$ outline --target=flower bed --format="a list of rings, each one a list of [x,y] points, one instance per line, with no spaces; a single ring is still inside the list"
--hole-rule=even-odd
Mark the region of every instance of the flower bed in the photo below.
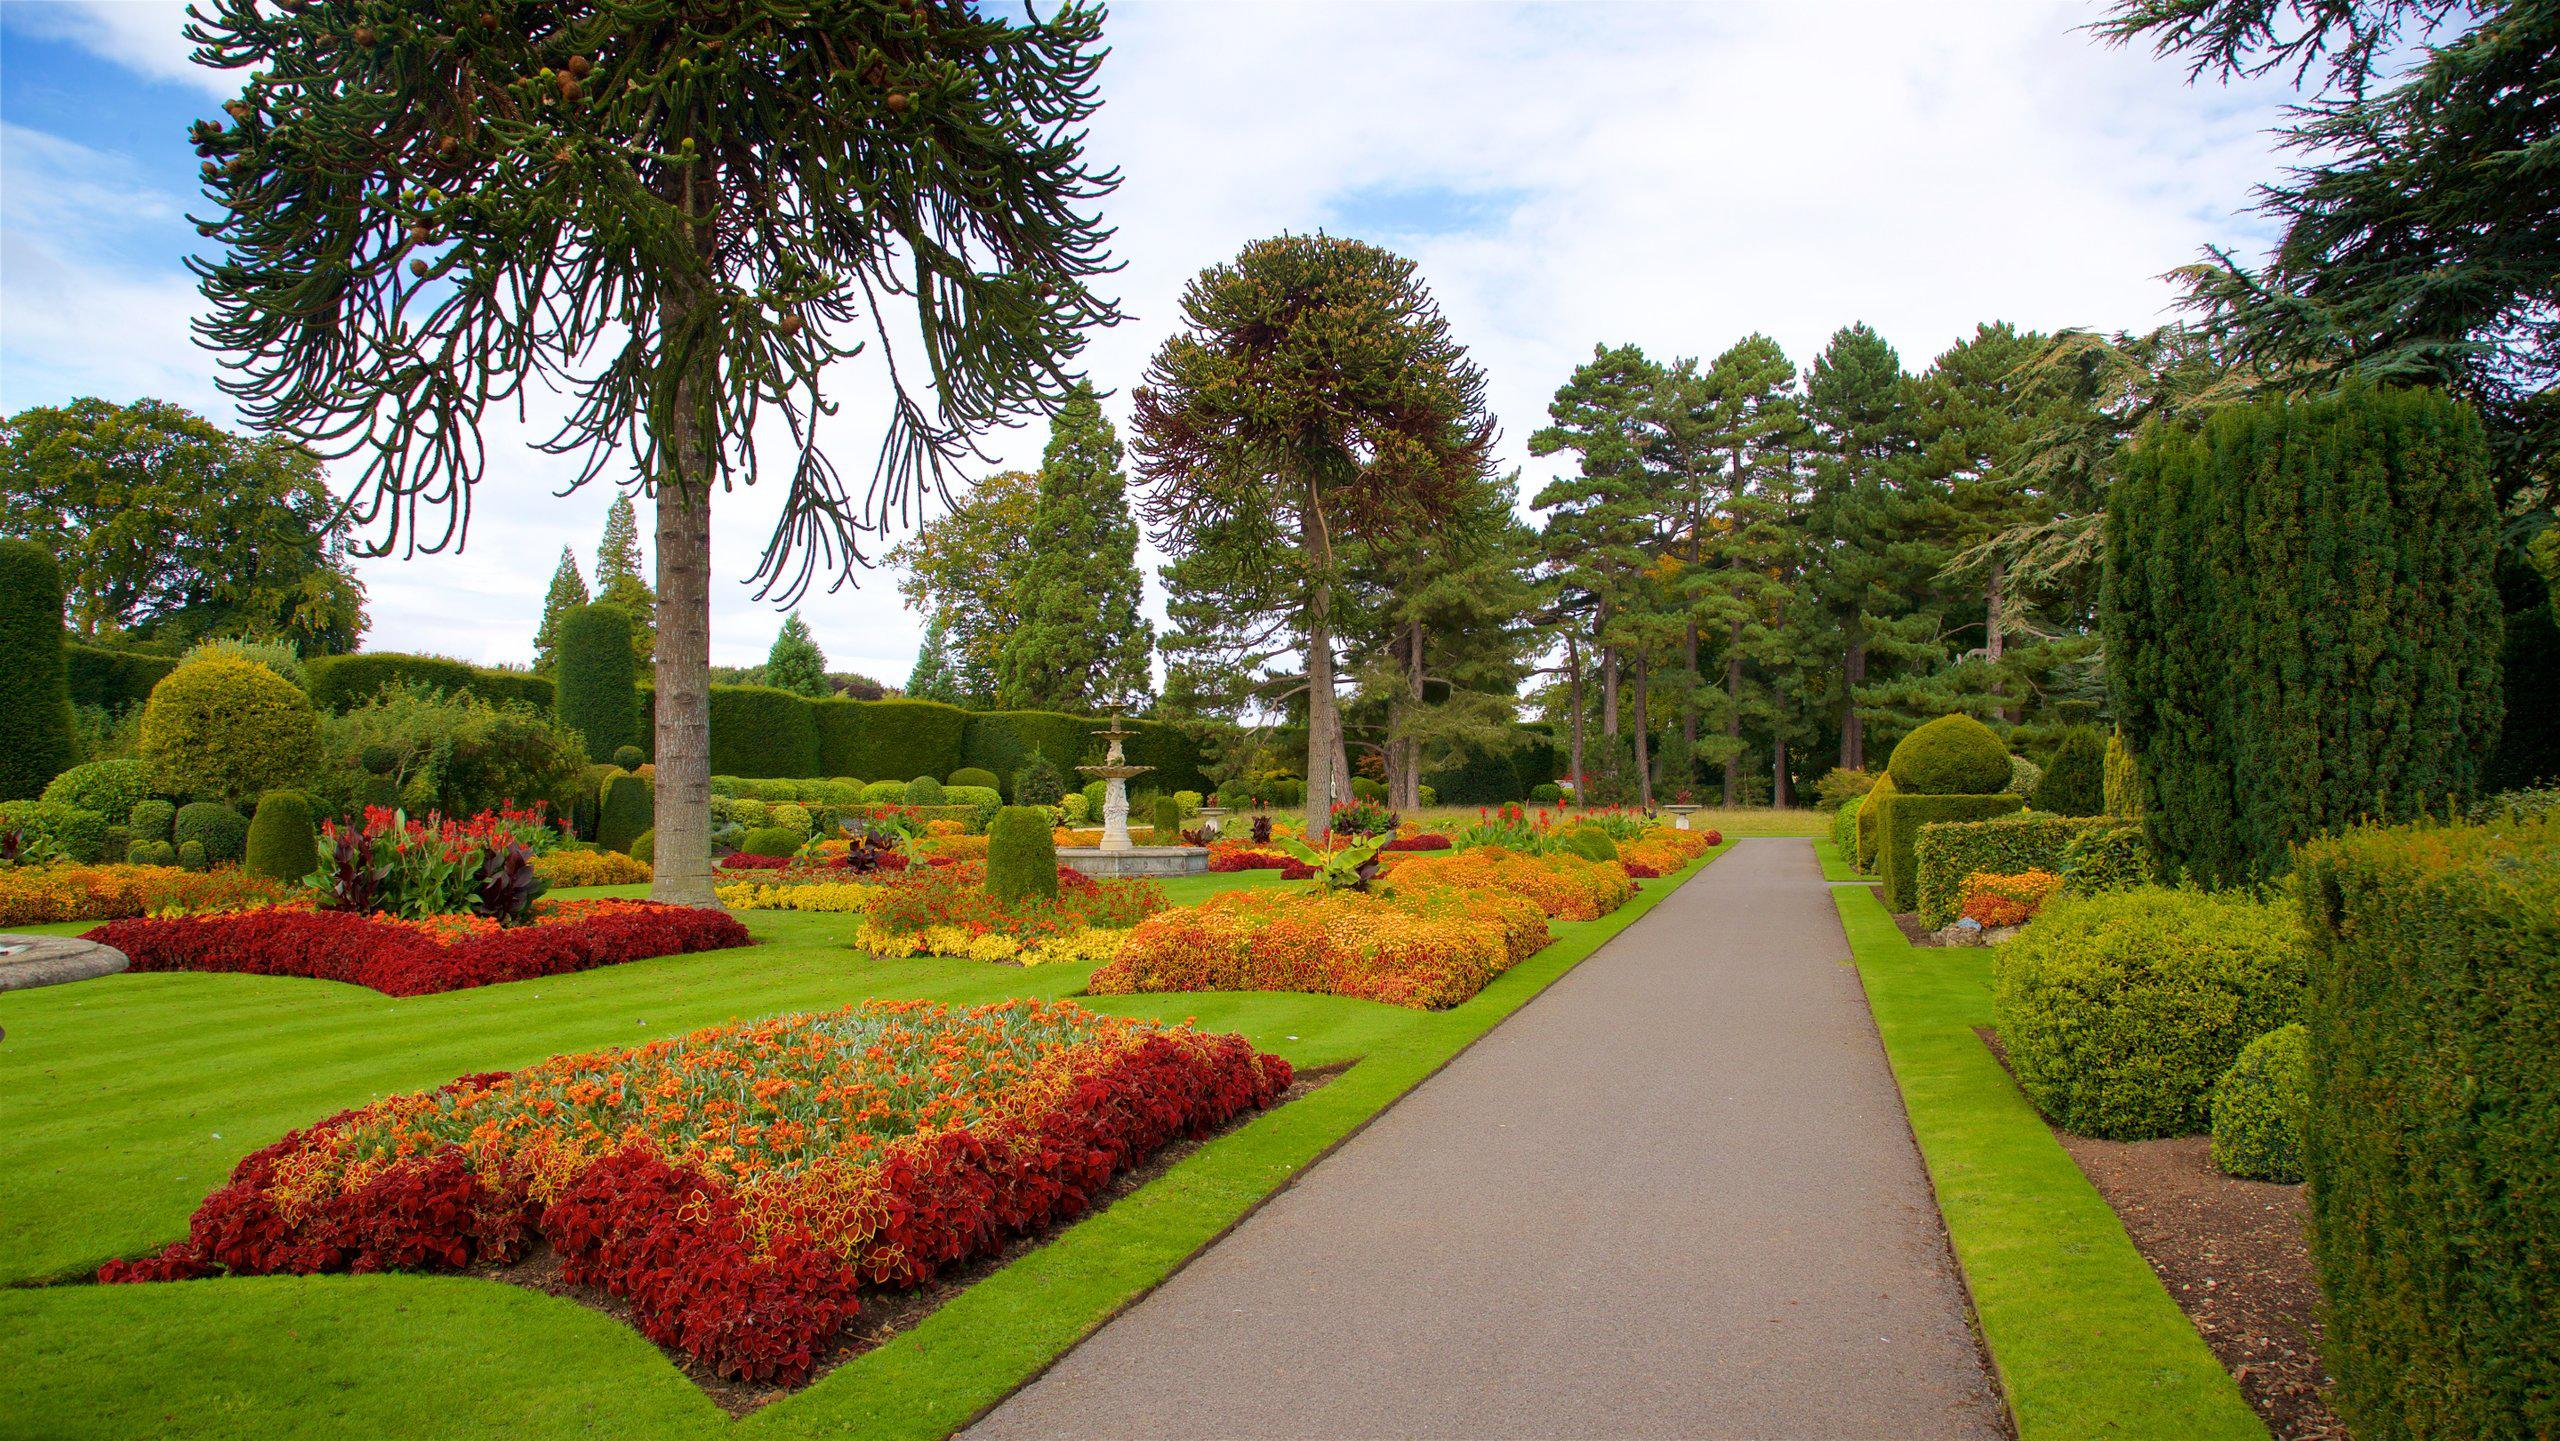
[[[1208,870],[1213,873],[1230,873],[1263,869],[1280,870],[1286,879],[1309,879],[1313,874],[1313,870],[1301,862],[1278,851],[1258,847],[1249,842],[1219,840],[1211,843]]]
[[[1543,911],[1525,897],[1451,887],[1390,897],[1343,891],[1252,891],[1221,894],[1200,905],[1155,916],[1132,930],[1116,956],[1094,974],[1088,989],[1095,994],[1215,990],[1297,991],[1348,996],[1422,1009],[1442,1009],[1470,998],[1488,982],[1546,944],[1549,935]]]
[[[1614,862],[1587,860],[1562,851],[1539,855],[1515,852],[1499,846],[1479,846],[1438,855],[1396,856],[1385,873],[1397,894],[1442,888],[1509,893],[1534,901],[1551,918],[1569,921],[1593,920],[1614,910],[1634,895],[1635,887],[1625,868]]]
[[[649,883],[654,878],[650,865],[625,854],[609,851],[562,850],[536,856],[532,862],[534,873],[547,885],[556,887]]]
[[[1668,875],[1680,869],[1721,842],[1720,833],[1713,831],[1700,832],[1658,828],[1648,830],[1636,838],[1617,842],[1620,860],[1631,876],[1641,879]]]
[[[1066,1002],[1013,1001],[964,1011],[918,1001],[873,1001],[841,1010],[720,1026],[626,1050],[559,1057],[518,1072],[467,1076],[434,1091],[387,1098],[291,1134],[246,1158],[196,1212],[187,1239],[140,1263],[109,1263],[101,1281],[145,1281],[210,1275],[453,1269],[519,1260],[539,1237],[559,1250],[565,1279],[627,1299],[643,1333],[727,1377],[795,1383],[807,1375],[819,1347],[857,1312],[859,1285],[909,1286],[1084,1210],[1109,1181],[1165,1144],[1273,1103],[1291,1082],[1290,1066],[1235,1037],[1098,1015]]]
[[[1400,852],[1441,851],[1451,849],[1453,844],[1451,838],[1445,835],[1433,833],[1399,834],[1382,848],[1386,851]]]
[[[2062,889],[2062,877],[2050,871],[2032,870],[2015,874],[1976,872],[1964,878],[1959,914],[1986,928],[2018,926],[2033,918]]]
[[[115,921],[87,932],[84,938],[125,952],[134,971],[192,971],[304,977],[353,983],[395,996],[413,996],[571,972],[650,958],[752,944],[744,926],[723,912],[634,901],[597,900],[561,905],[530,925],[505,928],[479,918],[455,916],[408,922],[359,913],[280,907],[188,918]]]
[[[273,905],[289,897],[290,886],[231,867],[202,873],[175,867],[115,864],[111,865],[24,866],[0,870],[0,927],[71,921],[106,921],[146,916],[210,913]]]
[[[1117,953],[1121,933],[1165,907],[1163,892],[1151,882],[1134,879],[1095,880],[1065,866],[1058,867],[1058,896],[1003,902],[987,891],[984,864],[966,861],[910,871],[877,884],[855,944],[879,956],[938,955],[986,961],[1037,964],[1108,958]]]

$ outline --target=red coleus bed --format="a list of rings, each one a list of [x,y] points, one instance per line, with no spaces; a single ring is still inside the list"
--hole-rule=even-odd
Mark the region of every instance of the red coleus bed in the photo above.
[[[598,900],[562,907],[549,919],[516,928],[466,927],[458,938],[438,927],[365,914],[284,907],[181,918],[117,921],[95,928],[82,937],[124,952],[134,971],[193,971],[305,977],[359,984],[393,996],[413,996],[571,972],[656,957],[752,944],[746,928],[726,912],[637,901]]]
[[[447,1269],[518,1260],[540,1238],[559,1250],[566,1278],[627,1299],[644,1334],[736,1379],[802,1380],[827,1339],[856,1313],[860,1285],[911,1285],[1082,1211],[1111,1179],[1165,1144],[1274,1102],[1292,1081],[1290,1065],[1237,1037],[1096,1014],[1068,1002],[1012,1001],[963,1011],[921,1001],[873,1001],[841,1010],[720,1026],[633,1049],[559,1057],[519,1072],[468,1076],[435,1091],[389,1098],[331,1118],[250,1155],[198,1210],[187,1238],[148,1260],[102,1267],[101,1281],[149,1281],[221,1274]]]

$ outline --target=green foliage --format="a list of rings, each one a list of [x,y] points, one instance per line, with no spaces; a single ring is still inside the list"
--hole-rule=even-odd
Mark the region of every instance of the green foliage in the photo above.
[[[994,772],[975,766],[964,766],[950,774],[945,781],[946,787],[962,787],[992,789],[999,789],[998,778]]]
[[[1151,807],[1150,816],[1154,844],[1165,845],[1178,843],[1181,818],[1179,804],[1170,796],[1158,796]]]
[[[82,864],[102,860],[110,822],[105,815],[53,802],[34,800],[0,801],[0,827],[17,829],[36,849],[57,851],[65,858]]]
[[[1573,826],[1561,839],[1561,847],[1570,853],[1592,861],[1614,862],[1620,858],[1615,841],[1604,831],[1594,826]]]
[[[943,804],[955,806],[999,806],[1003,804],[999,790],[993,787],[968,785],[948,785],[944,787],[945,797]]]
[[[832,695],[832,687],[827,677],[825,658],[807,624],[796,610],[786,617],[769,652],[761,677],[763,685],[803,696],[817,698]]]
[[[2497,535],[2481,423],[2473,411],[2437,393],[2352,387],[2324,398],[2264,400],[2219,411],[2193,433],[2156,430],[2134,451],[2109,499],[2103,612],[2113,709],[2142,763],[2141,811],[2164,865],[2210,884],[2247,881],[2283,870],[2292,846],[2374,815],[2405,818],[2471,800],[2499,730],[2498,609],[2491,564]]]
[[[126,823],[128,833],[137,843],[171,840],[177,806],[169,801],[155,798],[136,802],[128,811]]]
[[[971,714],[952,706],[913,700],[866,701],[832,700],[815,703],[820,720],[820,765],[811,767],[809,773],[878,777],[946,774],[964,764],[963,749]]]
[[[273,788],[309,783],[320,757],[319,721],[308,695],[263,666],[234,657],[216,656],[182,665],[155,689],[144,711],[141,746],[159,789],[172,794],[210,797],[235,803]]]
[[[180,843],[174,848],[177,864],[189,871],[202,872],[209,869],[212,859],[205,844],[199,840],[190,839]]]
[[[66,677],[63,640],[63,586],[56,562],[46,547],[30,540],[0,540],[0,800],[36,797],[59,774],[76,761],[71,699]]]
[[[889,781],[871,782],[862,788],[862,802],[874,805],[900,805],[905,803],[907,786],[905,782]]]
[[[1455,766],[1428,772],[1428,781],[1450,805],[1491,805],[1519,801],[1524,796],[1517,773],[1507,756],[1470,748]]]
[[[1053,418],[1025,540],[1028,552],[1011,589],[1019,621],[999,638],[993,668],[998,704],[1008,708],[1090,711],[1147,694],[1151,684],[1152,627],[1139,612],[1144,589],[1136,562],[1138,531],[1127,502],[1119,439],[1088,381],[1072,390]]]
[[[944,786],[930,775],[920,775],[908,782],[903,791],[903,801],[906,805],[921,807],[940,806],[950,803]]]
[[[1817,808],[1828,811],[1838,811],[1850,801],[1865,795],[1876,783],[1877,775],[1866,771],[1835,767],[1825,773],[1816,784]]]
[[[581,794],[590,786],[587,758],[576,738],[527,704],[487,700],[475,691],[446,692],[412,682],[393,682],[347,713],[327,718],[320,727],[323,762],[309,784],[330,813],[349,814],[365,805],[397,806],[418,817],[434,811],[458,818],[508,802],[544,801],[576,823]]]
[[[2299,1022],[2283,1026],[2250,1042],[2216,1084],[2211,1101],[2211,1158],[2216,1168],[2231,1176],[2283,1183],[2302,1181],[2303,1134],[2309,1103],[2309,1053],[2306,1027]]]
[[[135,865],[176,866],[181,862],[176,848],[167,838],[155,839],[137,839],[131,843],[126,858],[127,862]]]
[[[1015,803],[1024,806],[1053,806],[1058,804],[1067,792],[1061,769],[1043,752],[1034,752],[1032,756],[1013,776],[1013,792]]]
[[[1834,811],[1830,826],[1830,839],[1842,857],[1854,868],[1858,851],[1859,817],[1868,799],[1865,794],[1851,795]]]
[[[588,604],[592,598],[572,550],[564,545],[559,563],[549,584],[535,640],[535,672],[547,675],[555,670],[559,620],[568,612]]]
[[[2123,823],[2107,817],[2071,817],[2032,812],[1976,821],[1936,823],[1922,827],[1915,843],[1916,908],[1923,924],[1933,929],[1951,923],[1959,913],[1964,879],[1977,872],[2014,875],[2033,869],[2062,875],[2071,842],[2092,831],[2125,829]]]
[[[640,832],[632,841],[629,852],[632,858],[646,864],[654,864],[654,841],[655,833],[653,827]]]
[[[746,854],[765,857],[786,857],[795,854],[805,842],[805,835],[775,825],[747,830],[738,848]]]
[[[1896,746],[1887,767],[1897,789],[1903,793],[1937,795],[1995,795],[2008,791],[2013,773],[2009,751],[1996,734],[1979,721],[1965,715],[1945,715],[1917,727]]]
[[[232,805],[216,802],[192,802],[178,809],[173,826],[173,834],[182,849],[191,844],[199,846],[207,861],[215,864],[236,862],[244,858],[249,822]],[[310,874],[308,866],[300,874]]]
[[[647,762],[645,754],[637,745],[626,745],[615,748],[610,761],[614,766],[626,770],[635,770]]]
[[[769,824],[775,828],[791,831],[805,843],[814,833],[815,820],[809,809],[796,803],[786,802],[772,805],[769,812]]]
[[[646,559],[641,548],[636,508],[629,494],[618,494],[610,505],[595,559],[597,600],[617,606],[631,617],[630,645],[635,666],[644,671],[650,668],[654,655],[656,597],[648,583]]]
[[[968,718],[964,751],[965,765],[1003,776],[1014,774],[1036,754],[1048,760],[1062,776],[1068,775],[1092,745],[1097,722],[1086,717],[1046,711],[1014,710],[972,713]]]
[[[2105,814],[2138,821],[2142,815],[2141,786],[2138,761],[2119,728],[2108,733],[2104,754],[2102,803]]]
[[[247,873],[296,883],[313,873],[317,851],[317,829],[308,797],[296,790],[274,790],[260,798],[246,834],[243,864]]]
[[[2020,1086],[2048,1118],[2075,1134],[2126,1140],[2193,1134],[2207,1129],[2212,1087],[2250,1041],[2303,1015],[2306,958],[2300,919],[2288,909],[2238,895],[2147,888],[2094,897],[2057,899],[1998,953],[1993,1011],[1996,1027]]]
[[[2063,848],[2060,870],[2067,891],[2079,895],[2099,894],[2151,884],[2157,871],[2146,836],[2138,825],[2123,822],[2123,818],[2109,817],[2120,824],[2086,829],[2073,836]]]
[[[1870,870],[1877,877],[1889,907],[1897,912],[1914,911],[1919,905],[1918,843],[1925,827],[1938,823],[1978,821],[2018,811],[2025,802],[2012,795],[1916,794],[1897,789],[1887,793],[1881,785],[1870,792],[1861,809],[1862,822],[1869,813],[1875,818],[1874,860]]]
[[[137,710],[147,699],[152,689],[176,667],[176,659],[169,655],[67,641],[63,647],[70,700],[76,707],[95,707],[114,716]]]
[[[630,853],[632,845],[640,835],[654,830],[654,790],[648,779],[634,775],[615,775],[605,782],[600,804],[596,841],[605,848]]]
[[[1857,816],[1856,848],[1853,860],[1860,873],[1873,874],[1877,868],[1877,852],[1882,833],[1880,822],[1884,811],[1883,801],[1896,792],[1890,773],[1878,776],[1865,797]]]
[[[2311,1252],[2328,1305],[2322,1356],[2336,1381],[2331,1397],[2357,1437],[2527,1437],[2551,1434],[2560,1402],[2560,1271],[2560,1055],[2560,817],[2532,821],[2358,831],[2305,848],[2299,883],[2310,936],[2310,1101],[2304,1168],[2309,1183]]]
[[[2075,726],[2066,731],[2043,775],[2031,792],[2033,806],[2039,811],[2066,816],[2095,816],[2106,812],[2104,788],[2105,745],[2093,727]]]
[[[625,768],[614,765],[589,764],[570,782],[567,812],[574,835],[583,840],[592,841],[596,839],[605,784],[614,776],[627,773]]]
[[[222,636],[199,640],[187,650],[180,660],[180,664],[216,655],[232,657],[263,665],[299,688],[308,689],[308,676],[295,645],[289,641]]]
[[[1036,898],[1054,898],[1058,892],[1058,867],[1051,821],[1045,809],[1029,806],[1007,806],[998,811],[988,829],[987,889],[998,901],[1013,902]]]
[[[806,777],[820,774],[822,753],[817,710],[807,698],[782,690],[761,686],[716,686],[709,688],[710,760],[712,772],[743,777]]]
[[[111,819],[126,817],[154,793],[151,768],[141,760],[131,758],[88,762],[60,772],[44,789],[40,799],[102,814]]]
[[[1563,793],[1561,786],[1553,782],[1543,782],[1531,787],[1528,799],[1541,804],[1554,804],[1562,801]],[[1431,800],[1427,800],[1426,804],[1436,803],[1436,796]]]
[[[1101,825],[1104,813],[1108,784],[1105,780],[1093,780],[1082,787],[1081,794],[1086,804],[1088,821],[1094,825]]]
[[[638,702],[638,676],[631,653],[632,616],[618,605],[595,603],[569,609],[559,616],[554,627],[555,719],[561,728],[579,737],[588,757],[605,757],[641,738]]]

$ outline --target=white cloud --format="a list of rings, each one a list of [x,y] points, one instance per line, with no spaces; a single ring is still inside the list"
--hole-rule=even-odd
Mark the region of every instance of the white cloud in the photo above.
[[[184,38],[187,6],[182,0],[11,0],[8,21],[33,33],[73,42],[104,59],[150,77],[187,84],[216,97],[231,98],[241,91],[237,75],[194,64],[192,44]]]
[[[1555,465],[1524,455],[1551,392],[1596,341],[1634,340],[1660,355],[1711,354],[1755,329],[1775,335],[1803,365],[1841,324],[1871,322],[1917,367],[1982,321],[2133,328],[2161,320],[2174,292],[2157,277],[2211,241],[2249,241],[2248,189],[2280,164],[2263,134],[2284,92],[2189,87],[2179,66],[2103,47],[2081,30],[2101,9],[2069,3],[1602,5],[1197,5],[1125,0],[1115,8],[1093,152],[1128,178],[1107,206],[1127,268],[1111,282],[1133,319],[1096,337],[1086,359],[1117,416],[1196,271],[1281,228],[1359,233],[1412,254],[1491,378],[1508,463],[1528,463],[1532,486]],[[572,466],[492,433],[496,472],[481,490],[467,554],[369,565],[377,646],[521,659],[561,543],[574,542],[587,565],[607,493],[553,498]],[[33,390],[15,355],[40,349],[76,373],[131,373],[119,393],[167,392],[203,361],[169,339],[192,299],[164,274],[85,282],[141,339],[86,325],[24,329],[12,219],[5,329],[17,390]],[[902,681],[920,631],[883,572],[852,590],[812,595],[804,608],[833,664]],[[176,7],[78,6],[89,43],[155,75],[184,64],[170,24],[123,12]],[[780,504],[780,472],[764,486],[715,502],[715,575],[732,582],[753,570]],[[833,387],[845,407],[820,433],[848,475],[867,476],[882,414],[863,375],[848,372]],[[725,664],[760,660],[780,618],[738,586],[715,586],[714,656]],[[1481,197],[1452,229],[1430,213],[1398,217],[1397,195]],[[1038,423],[989,440],[999,464],[1035,464],[1045,429]]]

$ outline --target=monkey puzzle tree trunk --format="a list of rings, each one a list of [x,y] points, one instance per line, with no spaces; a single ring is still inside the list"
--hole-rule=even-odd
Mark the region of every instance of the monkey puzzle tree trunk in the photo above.
[[[718,907],[710,870],[708,810],[708,714],[709,510],[717,452],[708,450],[694,418],[707,399],[697,388],[703,379],[697,367],[680,378],[675,389],[673,433],[662,442],[656,500],[657,638],[655,652],[653,900],[698,907]],[[699,297],[693,287],[678,284],[665,306],[661,335],[680,336],[689,328]]]

